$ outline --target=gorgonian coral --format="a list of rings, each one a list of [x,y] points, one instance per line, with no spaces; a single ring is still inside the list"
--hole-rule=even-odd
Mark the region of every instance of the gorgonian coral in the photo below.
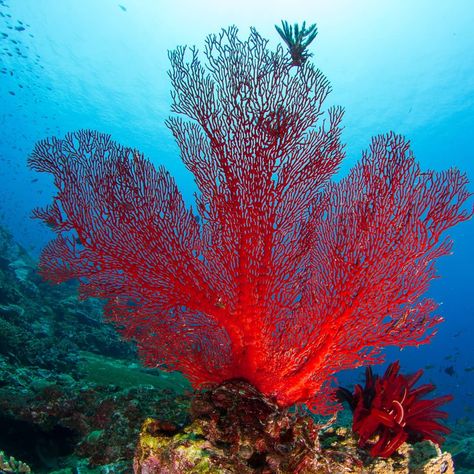
[[[247,41],[241,41],[234,26],[206,39],[204,66],[196,49],[178,48],[170,54],[173,116],[167,123],[178,144],[184,164],[193,173],[198,189],[195,211],[186,207],[172,177],[161,167],[157,169],[139,152],[115,143],[108,135],[86,130],[37,143],[28,163],[34,170],[51,173],[58,191],[51,205],[34,213],[57,231],[57,238],[44,249],[40,263],[42,275],[56,282],[78,277],[82,295],[107,298],[106,314],[128,338],[136,340],[146,364],[184,372],[196,387],[237,378],[245,379],[281,406],[303,403],[322,413],[333,410],[331,380],[338,371],[381,361],[380,349],[387,345],[406,346],[427,343],[441,318],[434,314],[436,303],[422,296],[435,274],[434,261],[450,252],[451,240],[442,238],[443,231],[469,217],[462,207],[468,196],[466,177],[454,168],[444,172],[422,171],[404,138],[393,133],[378,136],[348,176],[336,182],[329,182],[345,154],[340,140],[343,109],[334,107],[323,113],[323,103],[331,89],[326,77],[309,61],[294,69],[282,47],[270,52],[265,41],[253,28]]]

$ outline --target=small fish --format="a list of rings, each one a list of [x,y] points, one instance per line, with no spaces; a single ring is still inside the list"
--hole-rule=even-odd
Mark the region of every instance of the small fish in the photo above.
[[[35,183],[38,182],[38,178],[35,178],[31,180],[31,183]]]
[[[455,370],[453,366],[452,365],[450,366],[445,368],[444,371],[444,372],[450,376],[453,376],[455,374]]]
[[[121,10],[125,12],[127,11],[127,8],[124,6],[120,4],[118,5]]]

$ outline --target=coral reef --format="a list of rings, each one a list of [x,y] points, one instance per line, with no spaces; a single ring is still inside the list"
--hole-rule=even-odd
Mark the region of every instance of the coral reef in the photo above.
[[[448,436],[444,446],[452,455],[456,467],[456,471],[462,473],[471,474],[474,470],[474,423],[471,418],[464,417],[466,418],[459,418],[452,428],[452,433]]]
[[[37,265],[19,245],[15,243],[5,229],[0,228],[0,312],[0,356],[12,363],[25,366],[33,366],[48,370],[66,371],[73,374],[78,362],[80,350],[112,356],[133,357],[135,350],[133,346],[122,341],[111,327],[103,324],[103,304],[96,300],[79,302],[77,296],[77,285],[73,283],[68,284],[61,288],[51,285],[38,276],[36,269]],[[23,269],[18,274],[18,268]]]
[[[189,398],[175,395],[190,389],[183,379],[154,369],[144,369],[128,354],[133,354],[126,345],[121,352],[113,336],[96,317],[96,307],[73,297],[75,286],[56,287],[44,284],[31,269],[26,286],[19,282],[6,257],[2,262],[2,291],[5,296],[3,307],[10,308],[0,314],[0,323],[9,321],[10,333],[1,333],[3,349],[0,353],[0,447],[31,465],[35,473],[72,474],[76,472],[104,473],[130,473],[140,426],[147,417],[157,417],[163,421],[154,421],[151,430],[154,434],[146,441],[153,446],[153,439],[159,431],[164,437],[169,455],[178,459],[193,458],[195,465],[202,466],[214,459],[225,459],[230,469],[262,461],[252,446],[266,447],[271,465],[290,466],[297,460],[307,457],[314,442],[316,422],[300,418],[292,434],[281,431],[282,426],[295,422],[296,414],[290,412],[274,413],[276,405],[252,390],[255,400],[250,403],[229,396],[230,391],[204,392],[194,400],[191,412],[196,433],[188,426]],[[57,340],[36,328],[60,326],[63,339],[82,334],[80,341],[91,341],[92,353],[81,350],[71,341],[70,352],[75,354],[68,364],[56,362],[52,354],[41,360],[34,351],[26,357],[24,353],[31,347],[17,341],[30,325],[30,338],[46,338],[44,349]],[[326,449],[347,451],[341,444],[350,442],[349,456],[341,457],[347,460],[363,455],[348,430],[339,427],[340,438],[332,428],[319,432],[319,445]],[[21,250],[0,227],[0,246],[7,257]],[[467,444],[460,441],[450,445],[461,463],[468,460]],[[151,472],[156,472],[157,458],[150,455],[143,464]],[[248,439],[239,449],[231,449],[236,439]],[[385,461],[382,467],[399,462],[397,457]],[[37,289],[29,296],[23,292],[34,285]],[[254,424],[263,417],[269,417],[268,423]],[[10,457],[4,456],[4,463],[10,463]],[[59,318],[60,314],[68,314],[67,319]],[[109,355],[122,356],[121,361]],[[242,412],[248,416],[239,421]],[[106,356],[99,353],[101,345]],[[35,365],[43,359],[47,363]],[[53,352],[60,358],[62,352]]]
[[[316,36],[316,26],[290,27],[285,21],[278,30],[290,50],[268,50],[268,43],[253,28],[247,41],[240,40],[234,27],[207,38],[202,65],[197,49],[180,47],[170,53],[173,114],[167,123],[199,188],[195,211],[187,209],[173,179],[163,168],[155,169],[140,152],[114,143],[108,135],[86,130],[39,142],[29,159],[32,169],[52,174],[58,191],[51,205],[33,212],[58,234],[42,253],[39,272],[53,282],[69,282],[61,287],[48,285],[36,275],[34,261],[1,230],[0,235],[0,446],[41,473],[90,471],[129,472],[133,468],[141,474],[230,473],[454,473],[452,457],[419,437],[440,441],[444,431],[437,422],[439,400],[418,403],[427,386],[412,390],[418,375],[400,379],[393,368],[380,382],[385,395],[378,397],[376,383],[368,406],[363,392],[354,402],[359,422],[378,426],[355,439],[350,430],[304,412],[303,405],[316,413],[331,413],[340,408],[334,401],[334,376],[338,371],[381,361],[381,349],[387,345],[412,346],[428,342],[441,319],[432,300],[422,297],[435,275],[435,260],[450,253],[452,241],[443,237],[445,230],[470,217],[464,206],[469,196],[466,176],[453,168],[443,172],[421,171],[406,139],[393,133],[377,136],[347,178],[330,182],[345,154],[341,139],[343,108],[322,109],[331,85],[310,60],[307,48]],[[149,369],[145,371],[135,363],[135,345],[122,342],[110,327],[102,324],[103,303],[99,300],[77,301],[76,294],[105,300],[105,314],[128,339],[134,340]],[[183,379],[175,374],[166,376],[159,369],[183,372],[200,391],[190,405]],[[0,465],[5,472],[28,470],[28,465],[1,454]],[[469,460],[470,441],[458,444],[457,459]],[[425,416],[414,430],[410,406]],[[363,448],[372,445],[372,454],[388,457],[375,459]],[[144,421],[137,447],[135,438]]]
[[[230,381],[214,389],[196,395],[191,407],[192,423],[183,429],[151,419],[146,420],[142,428],[135,456],[134,469],[136,474],[183,474],[198,473],[229,474],[233,473],[246,474],[327,474],[342,473],[379,474],[403,473],[408,474],[454,474],[452,459],[448,453],[441,453],[437,447],[427,442],[418,443],[414,446],[404,444],[396,455],[390,459],[373,458],[365,451],[359,449],[350,429],[319,424],[308,415],[279,409],[274,403],[264,397],[244,381]]]
[[[52,473],[56,469],[82,466],[83,471],[106,465],[109,472],[130,472],[136,438],[143,420],[158,413],[176,423],[184,423],[189,403],[184,399],[176,399],[177,394],[190,388],[183,378],[150,369],[144,369],[139,365],[133,346],[120,340],[115,331],[102,323],[102,305],[91,300],[83,303],[76,298],[76,285],[51,286],[36,275],[34,263],[22,248],[15,243],[4,229],[0,227],[0,348],[0,448],[31,466],[35,473]],[[3,457],[3,472],[9,472],[5,466],[14,466],[9,457]],[[24,271],[18,275],[16,262],[20,260]]]

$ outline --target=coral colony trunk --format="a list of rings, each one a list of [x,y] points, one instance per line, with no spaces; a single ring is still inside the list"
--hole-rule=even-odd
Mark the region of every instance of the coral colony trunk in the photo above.
[[[238,378],[246,380],[283,407],[302,402],[320,414],[336,410],[331,382],[338,371],[379,362],[383,346],[412,346],[428,342],[441,318],[434,314],[436,303],[422,297],[435,275],[434,260],[451,252],[451,241],[441,236],[446,229],[470,217],[462,208],[468,196],[466,176],[455,169],[439,172],[421,170],[404,138],[393,133],[377,136],[349,175],[336,183],[329,180],[345,155],[340,140],[343,110],[337,106],[323,112],[323,104],[331,88],[326,78],[309,60],[296,64],[281,46],[270,52],[265,41],[253,28],[247,41],[239,40],[235,26],[207,38],[204,52],[205,66],[197,50],[180,47],[169,54],[174,116],[167,123],[179,146],[184,164],[193,173],[198,189],[195,211],[186,207],[172,177],[160,166],[157,170],[139,151],[116,144],[108,135],[86,130],[38,142],[28,162],[35,171],[52,173],[58,192],[50,206],[35,211],[58,235],[43,251],[40,264],[42,275],[55,282],[78,278],[82,296],[107,298],[106,314],[128,338],[136,339],[146,364],[184,372],[196,387]]]

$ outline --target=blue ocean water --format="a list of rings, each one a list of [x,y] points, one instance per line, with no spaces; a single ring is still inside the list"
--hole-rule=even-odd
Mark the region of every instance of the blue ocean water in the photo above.
[[[157,165],[163,164],[176,179],[187,203],[191,206],[196,188],[191,175],[180,161],[178,148],[164,123],[170,114],[170,89],[167,51],[183,44],[202,46],[206,36],[232,24],[236,25],[244,38],[252,25],[274,46],[281,40],[273,27],[282,20],[317,23],[319,32],[312,48],[314,61],[330,80],[333,90],[326,105],[338,104],[345,108],[343,140],[346,144],[347,157],[340,171],[342,177],[360,157],[374,135],[392,130],[408,136],[421,167],[440,170],[455,166],[465,171],[474,182],[474,149],[471,142],[474,126],[474,5],[470,0],[450,2],[422,0],[400,2],[395,0],[328,1],[318,0],[218,2],[214,0],[165,2],[149,0],[0,0],[0,222],[35,258],[53,234],[39,222],[30,219],[31,208],[48,204],[54,189],[48,177],[30,172],[26,165],[27,156],[39,139],[83,128],[90,128],[111,134],[117,142],[139,149]],[[440,303],[439,312],[445,319],[432,343],[415,349],[387,350],[389,360],[400,359],[404,372],[426,367],[424,380],[436,383],[439,394],[452,393],[455,399],[447,408],[453,420],[474,418],[474,360],[472,340],[474,334],[473,263],[474,219],[451,230],[449,234],[455,242],[453,255],[438,262],[439,279],[430,286],[429,295]],[[341,380],[349,383],[359,376],[344,373]]]

